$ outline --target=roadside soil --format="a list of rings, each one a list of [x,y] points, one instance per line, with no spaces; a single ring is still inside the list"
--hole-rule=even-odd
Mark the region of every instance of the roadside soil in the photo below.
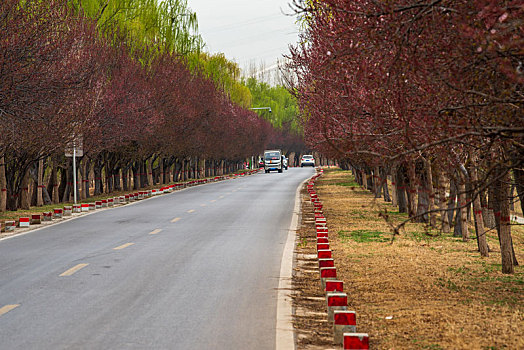
[[[496,232],[489,232],[488,243],[492,251],[487,259],[480,257],[475,239],[465,242],[460,238],[427,229],[424,224],[408,223],[398,236],[392,237],[390,224],[397,224],[408,218],[389,203],[374,198],[373,194],[359,187],[348,172],[333,168],[324,170],[324,175],[317,180],[315,188],[323,204],[329,230],[329,237],[339,280],[344,280],[344,288],[348,296],[348,309],[357,312],[357,331],[370,334],[370,349],[524,349],[524,230],[522,226],[512,226],[512,233],[516,254],[521,266],[517,266],[514,275],[501,274],[500,251]],[[327,322],[324,294],[320,287],[315,252],[316,242],[312,206],[304,189],[302,224],[297,232],[296,267],[293,283],[296,314],[294,322],[297,332],[298,349],[333,349],[331,327]],[[387,209],[389,225],[381,215]]]

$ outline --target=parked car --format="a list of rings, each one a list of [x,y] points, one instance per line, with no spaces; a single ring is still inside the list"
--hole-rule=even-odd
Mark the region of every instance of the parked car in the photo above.
[[[261,157],[258,162],[259,168],[264,168],[264,159]]]
[[[302,167],[306,166],[310,166],[314,167],[315,165],[315,161],[313,156],[311,155],[303,155],[301,159],[300,166]]]
[[[265,172],[268,173],[272,170],[276,170],[280,173],[282,173],[283,169],[282,164],[282,152],[279,150],[266,150],[264,153],[264,164]]]

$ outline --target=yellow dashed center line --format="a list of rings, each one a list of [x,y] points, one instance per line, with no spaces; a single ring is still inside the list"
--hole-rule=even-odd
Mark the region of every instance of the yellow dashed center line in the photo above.
[[[128,243],[124,244],[120,246],[113,248],[113,250],[120,250],[128,247],[132,245],[134,245],[134,243]]]
[[[156,229],[152,231],[148,234],[153,235],[159,233],[163,230],[161,229]]]
[[[21,305],[19,304],[13,304],[9,305],[6,305],[1,308],[0,309],[0,316],[4,315],[5,314],[19,306]]]
[[[203,207],[207,206],[207,204],[201,204],[201,207]]]
[[[177,217],[173,219],[172,218],[171,222],[174,223],[180,220],[182,218],[178,217]]]
[[[84,263],[80,264],[79,264],[71,268],[59,275],[60,277],[69,276],[73,275],[75,273],[81,269],[89,265],[90,264]]]
[[[216,200],[210,200],[211,203],[216,202]]]
[[[190,210],[188,210],[187,213],[192,213],[196,211],[192,209]]]

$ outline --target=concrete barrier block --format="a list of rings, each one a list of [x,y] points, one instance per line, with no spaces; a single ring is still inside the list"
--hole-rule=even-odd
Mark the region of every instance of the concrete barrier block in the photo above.
[[[318,237],[317,235],[317,244],[328,243],[329,243],[328,237]]]
[[[103,199],[102,198],[101,203],[102,208],[108,207],[108,203],[107,199]]]
[[[89,211],[93,211],[96,210],[96,204],[94,203],[89,203]]]
[[[328,232],[328,228],[325,226],[317,226],[316,228],[316,232]]]
[[[31,217],[31,224],[41,224],[42,220],[42,215],[40,214],[32,214]]]
[[[81,211],[84,212],[88,212],[90,208],[88,207],[90,207],[89,203],[82,203],[81,206]]]
[[[331,292],[343,292],[343,281],[334,279],[332,280],[327,280],[326,282],[326,286],[324,290],[326,293]]]
[[[44,212],[42,217],[43,221],[52,221],[53,217],[53,212],[51,211],[47,211],[49,212]]]
[[[317,239],[320,238],[328,238],[328,233],[327,231],[325,232],[317,232]]]
[[[29,227],[30,225],[30,217],[19,217],[18,223],[18,227],[22,228],[25,227]]]
[[[326,267],[334,267],[334,259],[330,258],[328,259],[318,259],[319,265],[319,269]]]
[[[63,209],[61,208],[54,208],[53,212],[53,216],[56,218],[62,218],[63,216]]]
[[[346,350],[368,350],[369,348],[369,338],[368,334],[364,333],[344,333],[343,338],[344,338],[343,345],[343,349]]]
[[[10,232],[15,230],[16,225],[16,221],[12,220],[9,220],[4,222],[4,231],[6,232]]]
[[[324,268],[320,268],[320,277],[322,290],[325,290],[326,286],[326,281],[329,280],[335,280],[337,276],[335,267],[322,267]]]
[[[334,335],[334,343],[338,345],[343,345],[344,333],[356,333],[356,311],[335,310],[334,313],[333,331]]]
[[[126,203],[130,202],[130,196],[131,195],[127,194],[125,196],[124,194],[125,201]]]
[[[331,250],[318,250],[317,253],[317,258],[320,259],[332,258],[332,254]]]
[[[81,211],[81,206],[80,204],[76,204],[74,205],[73,206],[73,213],[80,213]]]
[[[328,320],[330,323],[334,322],[334,311],[339,310],[347,311],[347,294],[339,292],[328,292],[326,298],[327,302]]]
[[[317,243],[317,251],[320,250],[329,250],[330,248],[330,247],[329,243]]]
[[[109,198],[108,200],[107,198],[107,203],[108,207],[112,207],[114,204],[114,198]]]
[[[71,216],[73,211],[73,210],[72,206],[64,206],[63,212],[63,216]]]
[[[99,209],[102,208],[102,201],[95,201],[95,209]]]

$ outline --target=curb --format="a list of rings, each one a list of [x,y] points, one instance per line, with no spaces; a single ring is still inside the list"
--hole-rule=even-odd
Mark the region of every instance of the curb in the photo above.
[[[326,306],[328,314],[327,320],[333,325],[333,330],[334,344],[342,346],[344,350],[364,350],[369,349],[369,335],[365,333],[357,333],[356,326],[356,315],[355,311],[348,311],[348,296],[343,290],[343,281],[337,280],[337,276],[335,264],[329,244],[329,232],[327,222],[322,210],[323,206],[314,188],[315,183],[318,177],[322,176],[324,170],[320,169],[319,173],[313,176],[308,182],[307,189],[312,203],[315,209],[315,222],[317,241],[317,256],[321,286],[326,296]]]

